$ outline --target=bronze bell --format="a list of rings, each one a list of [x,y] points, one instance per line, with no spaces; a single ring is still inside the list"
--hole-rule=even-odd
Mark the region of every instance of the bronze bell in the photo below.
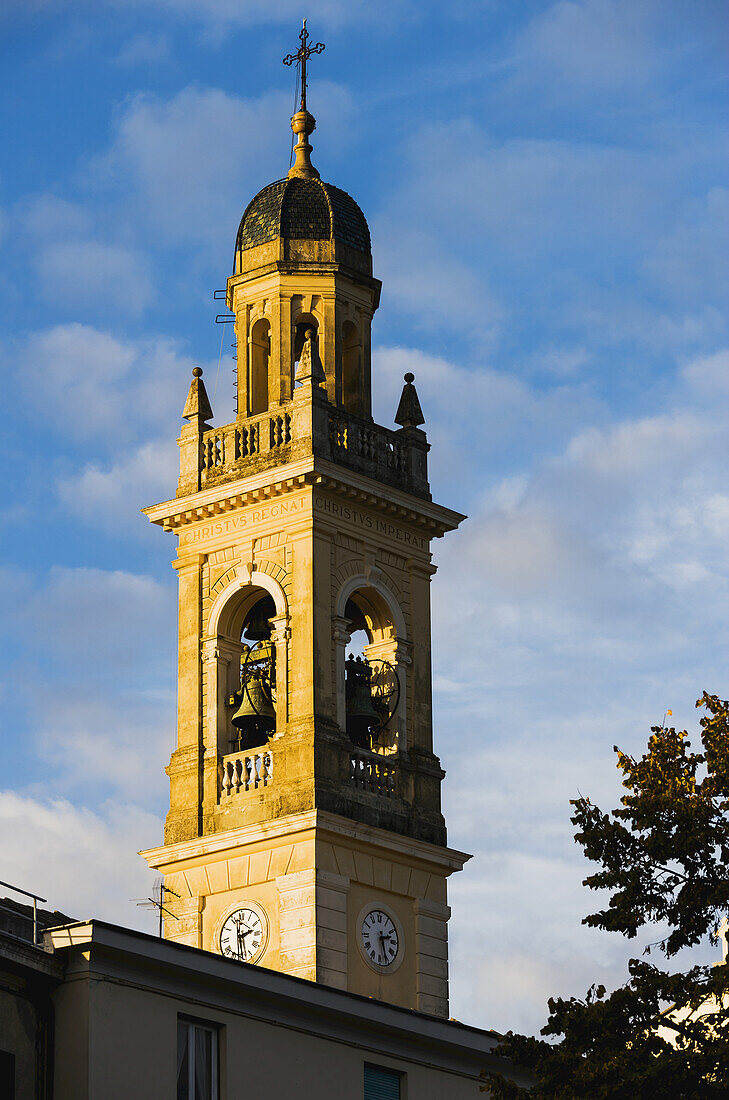
[[[239,693],[242,697],[240,704],[230,720],[239,732],[237,749],[247,749],[267,743],[270,733],[275,730],[276,718],[268,685],[264,683],[260,675],[255,674],[242,686]]]
[[[270,618],[275,614],[275,605],[271,597],[267,595],[256,603],[251,612],[245,626],[244,631],[246,638],[252,642],[269,640],[271,636]]]
[[[347,731],[352,741],[365,747],[370,747],[370,730],[381,724],[381,716],[374,707],[371,692],[371,674],[368,664],[360,658],[355,660],[350,657],[346,664],[346,699]]]

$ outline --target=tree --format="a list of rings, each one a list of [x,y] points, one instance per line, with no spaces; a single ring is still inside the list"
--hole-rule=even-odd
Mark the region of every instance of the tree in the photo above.
[[[696,704],[707,712],[700,720],[702,751],[693,753],[686,731],[654,726],[646,754],[638,761],[615,748],[625,790],[619,807],[606,815],[586,797],[572,801],[576,840],[600,869],[583,880],[586,887],[611,891],[608,907],[584,918],[585,925],[621,933],[629,939],[658,924],[666,934],[643,952],[647,956],[654,947],[668,960],[716,931],[721,920],[729,911],[729,703],[706,693]],[[645,959],[630,958],[626,983],[609,995],[603,986],[592,986],[584,998],[550,998],[548,1020],[540,1033],[552,1041],[509,1033],[503,1037],[495,1053],[533,1072],[536,1083],[529,1092],[498,1075],[484,1071],[482,1088],[498,1100],[513,1100],[529,1096],[533,1100],[697,1100],[729,1096],[729,965],[697,966],[672,972]]]

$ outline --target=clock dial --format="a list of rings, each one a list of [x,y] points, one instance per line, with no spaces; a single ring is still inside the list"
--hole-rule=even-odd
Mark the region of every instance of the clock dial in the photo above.
[[[396,927],[391,917],[383,911],[378,909],[373,909],[364,916],[361,927],[361,933],[362,941],[366,955],[375,964],[382,967],[387,967],[393,964],[398,955],[399,947],[399,939]]]
[[[220,947],[222,955],[241,961],[249,961],[259,953],[263,942],[266,929],[265,920],[260,913],[253,909],[244,907],[230,914],[223,925],[220,936]]]

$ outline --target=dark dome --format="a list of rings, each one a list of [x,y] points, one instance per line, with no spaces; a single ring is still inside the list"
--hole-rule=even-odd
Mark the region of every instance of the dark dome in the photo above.
[[[236,241],[236,253],[281,238],[293,240],[332,240],[369,254],[371,249],[369,229],[364,215],[354,200],[344,191],[317,178],[304,178],[292,177],[277,181],[262,189],[248,205],[240,224]]]

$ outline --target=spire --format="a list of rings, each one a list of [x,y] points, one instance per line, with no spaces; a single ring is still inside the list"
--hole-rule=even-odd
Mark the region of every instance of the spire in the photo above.
[[[301,91],[299,111],[291,119],[292,131],[299,136],[295,148],[295,162],[288,172],[288,177],[311,178],[319,178],[319,172],[311,165],[310,156],[312,147],[307,139],[316,127],[315,118],[308,112],[306,104],[307,74],[307,61],[314,54],[320,54],[326,47],[320,42],[313,46],[309,46],[309,33],[306,27],[306,19],[304,19],[302,30],[299,35],[300,47],[296,53],[287,55],[282,62],[288,66],[296,63],[300,71],[300,87]]]
[[[409,372],[404,375],[405,386],[402,391],[394,422],[405,428],[418,427],[425,422],[418,396],[414,384],[414,375]]]
[[[192,372],[193,377],[182,414],[183,418],[189,421],[196,421],[200,427],[205,427],[207,422],[213,418],[213,414],[205,387],[202,378],[203,370],[199,367],[195,367]]]

